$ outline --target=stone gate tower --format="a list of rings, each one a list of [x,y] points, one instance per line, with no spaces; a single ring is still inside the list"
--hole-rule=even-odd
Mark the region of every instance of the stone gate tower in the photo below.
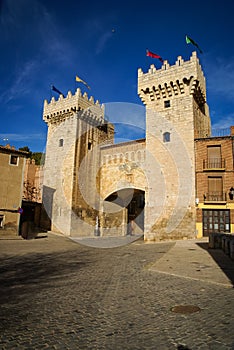
[[[138,72],[138,93],[146,109],[146,136],[144,140],[140,140],[114,145],[114,126],[105,120],[103,107],[78,89],[73,96],[70,91],[65,98],[61,94],[57,102],[53,97],[50,103],[44,102],[43,118],[48,126],[43,195],[44,206],[51,219],[51,229],[72,236],[94,236],[96,223],[101,235],[124,235],[128,224],[144,232],[145,240],[153,241],[196,237],[195,224],[196,201],[195,194],[195,162],[194,139],[210,136],[210,120],[208,106],[206,100],[206,82],[195,51],[187,62],[179,56],[174,66],[165,61],[159,70],[153,64],[145,75],[140,68]],[[118,197],[119,212],[104,211],[106,202],[116,203]]]
[[[165,60],[161,68],[157,70],[153,64],[145,75],[140,68],[138,72],[138,93],[146,108],[146,166],[149,182],[145,192],[145,240],[159,240],[165,238],[195,237],[195,167],[194,138],[210,136],[210,120],[208,107],[206,101],[206,86],[204,76],[195,51],[189,60],[185,61],[179,56],[174,66],[170,66]]]
[[[66,97],[60,96],[57,102],[53,97],[49,104],[45,99],[43,114],[43,120],[47,123],[48,128],[44,176],[43,197],[43,203],[48,215],[51,220],[51,230],[63,233],[70,236],[77,235],[79,230],[80,235],[93,235],[93,229],[98,212],[98,203],[96,187],[98,187],[98,181],[97,176],[100,158],[99,145],[113,142],[113,126],[105,121],[104,114],[104,108],[98,101],[94,101],[93,97],[88,98],[86,93],[82,94],[78,88],[73,96],[70,90]]]

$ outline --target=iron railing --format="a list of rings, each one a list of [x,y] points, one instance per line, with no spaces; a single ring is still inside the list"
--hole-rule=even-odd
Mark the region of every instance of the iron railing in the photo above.
[[[226,193],[222,192],[214,191],[213,192],[209,192],[205,194],[204,195],[204,202],[208,202],[206,201],[213,202],[225,201],[227,200],[226,197]]]
[[[203,160],[203,170],[206,169],[225,169],[225,159],[219,158],[212,158],[214,159]]]

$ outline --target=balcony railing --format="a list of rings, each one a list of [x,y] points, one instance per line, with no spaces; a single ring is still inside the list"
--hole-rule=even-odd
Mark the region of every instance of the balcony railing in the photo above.
[[[204,202],[223,202],[227,200],[226,197],[226,193],[222,192],[218,192],[214,191],[216,192],[209,192],[205,194],[204,195]]]
[[[225,170],[225,159],[218,158],[214,158],[214,159],[203,160],[203,170],[209,170],[213,169],[220,170],[218,169],[222,170]]]

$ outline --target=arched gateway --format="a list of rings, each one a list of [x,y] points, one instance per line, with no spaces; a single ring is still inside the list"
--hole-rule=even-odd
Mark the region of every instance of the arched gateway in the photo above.
[[[102,235],[121,235],[144,234],[144,216],[145,196],[145,192],[141,190],[132,188],[126,188],[117,191],[108,196],[105,200],[105,209],[102,224]],[[107,211],[109,207],[110,211]]]
[[[195,238],[195,166],[194,139],[210,136],[210,121],[208,107],[206,103],[206,86],[204,76],[195,51],[187,62],[179,56],[174,66],[170,66],[166,60],[159,70],[152,65],[146,74],[138,69],[138,93],[146,109],[146,134],[144,139],[114,145],[114,126],[105,119],[104,107],[78,88],[74,95],[69,91],[65,98],[62,94],[57,101],[53,98],[50,102],[44,101],[43,119],[48,124],[48,130],[44,176],[43,203],[50,216],[52,225],[51,229],[72,236],[93,236],[96,231],[103,235],[124,235],[131,231],[144,231],[145,240],[160,240],[166,238]]]

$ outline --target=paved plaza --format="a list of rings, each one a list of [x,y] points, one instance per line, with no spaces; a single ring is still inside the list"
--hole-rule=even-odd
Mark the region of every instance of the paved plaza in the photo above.
[[[152,349],[156,350],[185,349],[208,349],[215,350],[234,349],[234,288],[234,263],[221,251],[208,249],[207,239],[147,244],[140,240],[130,241],[110,249],[105,241],[105,248],[97,248],[93,246],[94,238],[90,243],[72,240],[52,233],[40,235],[37,239],[25,240],[19,237],[5,235],[0,238],[0,293],[1,297],[0,322],[0,350],[25,349],[135,349]]]

